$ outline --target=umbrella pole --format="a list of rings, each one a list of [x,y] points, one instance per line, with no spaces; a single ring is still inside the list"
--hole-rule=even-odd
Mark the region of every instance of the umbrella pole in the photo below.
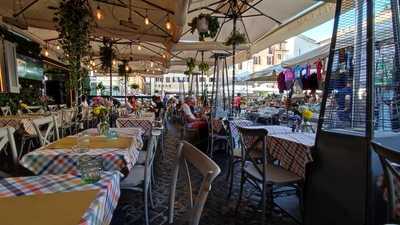
[[[222,78],[222,84],[223,100],[223,108],[225,112],[226,108],[226,98],[225,83],[225,65],[222,65],[222,72],[221,70],[222,74],[221,72]],[[225,61],[225,57],[223,60]]]
[[[236,65],[235,61],[236,47],[236,43],[233,43],[232,50],[233,57],[232,58],[233,71],[232,72],[232,101],[233,101],[233,99],[235,95],[235,63]],[[236,33],[236,27],[237,19],[237,15],[234,15],[233,20],[233,33]],[[233,102],[232,103],[231,101],[231,114],[233,114]]]

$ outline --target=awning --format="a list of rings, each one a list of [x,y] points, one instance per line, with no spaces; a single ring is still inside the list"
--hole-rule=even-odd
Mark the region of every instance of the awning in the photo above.
[[[249,75],[245,80],[246,81],[276,81],[277,77],[277,73],[278,75],[284,69],[280,66],[282,65],[276,65],[272,66],[257,72],[255,72]]]
[[[310,64],[315,62],[316,60],[321,59],[328,57],[330,48],[330,42],[329,42],[306,53],[296,57],[286,60],[281,63],[282,67],[293,67],[293,66],[305,64],[310,63]]]

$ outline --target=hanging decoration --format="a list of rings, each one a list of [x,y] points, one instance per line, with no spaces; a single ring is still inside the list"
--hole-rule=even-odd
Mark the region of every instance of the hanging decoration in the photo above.
[[[112,41],[109,39],[104,38],[103,41],[103,46],[100,47],[100,57],[102,69],[105,71],[108,71],[111,67],[112,69],[112,62],[113,60],[116,56]]]
[[[191,22],[188,24],[191,28],[191,33],[193,34],[197,29],[199,37],[199,41],[204,41],[206,37],[207,38],[214,38],[218,32],[220,25],[218,21],[218,18],[210,15],[211,14],[204,14],[202,13],[198,16],[193,18]]]
[[[193,72],[196,66],[194,58],[188,58],[186,62],[187,67],[188,69],[183,73],[186,75],[191,75]]]
[[[199,71],[203,72],[204,73],[208,72],[210,67],[209,66],[207,63],[203,62],[201,62],[198,66]]]
[[[83,76],[85,72],[81,66],[82,59],[88,55],[89,45],[90,41],[89,37],[90,25],[93,20],[91,11],[87,0],[61,0],[59,5],[55,13],[53,20],[57,25],[57,30],[59,33],[59,42],[64,54],[64,59],[68,65],[70,77],[66,84],[67,88],[78,91],[78,82]]]
[[[240,31],[232,31],[228,38],[227,39],[224,44],[227,46],[231,46],[235,44],[236,45],[243,44],[247,42],[246,35],[243,33],[238,32]]]

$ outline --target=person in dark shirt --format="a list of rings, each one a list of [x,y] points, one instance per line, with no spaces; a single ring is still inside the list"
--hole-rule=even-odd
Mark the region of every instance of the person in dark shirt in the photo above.
[[[159,96],[155,96],[153,97],[153,101],[155,104],[154,111],[156,119],[160,119],[161,114],[165,109],[165,107]]]

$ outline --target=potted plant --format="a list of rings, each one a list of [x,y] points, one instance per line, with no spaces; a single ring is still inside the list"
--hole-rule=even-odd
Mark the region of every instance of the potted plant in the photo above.
[[[246,37],[244,33],[240,33],[239,31],[235,31],[235,32],[232,31],[230,35],[225,42],[225,45],[229,46],[234,45],[243,44],[247,42]]]
[[[137,84],[131,84],[130,88],[131,86],[131,89],[137,90],[135,89],[139,89],[139,85]]]
[[[102,68],[105,71],[109,70],[112,66],[112,61],[115,57],[116,56],[115,51],[113,47],[112,42],[106,39],[104,39],[103,42],[103,46],[100,47],[100,57]]]
[[[203,62],[199,64],[198,67],[201,72],[206,73],[209,69],[209,65],[207,63]]]
[[[105,91],[105,87],[102,82],[101,82],[97,84],[96,89],[98,91],[100,91],[100,95],[103,95],[104,89]]]
[[[188,68],[187,72],[188,74],[186,75],[192,74],[194,69],[196,66],[194,58],[188,58],[186,62],[187,68]]]
[[[199,39],[200,41],[204,41],[204,39],[208,37],[213,38],[215,37],[217,33],[220,26],[217,17],[211,16],[211,14],[205,14],[201,13],[200,15],[192,19],[192,21],[188,24],[191,28],[191,33],[193,34],[196,30],[198,31]]]

